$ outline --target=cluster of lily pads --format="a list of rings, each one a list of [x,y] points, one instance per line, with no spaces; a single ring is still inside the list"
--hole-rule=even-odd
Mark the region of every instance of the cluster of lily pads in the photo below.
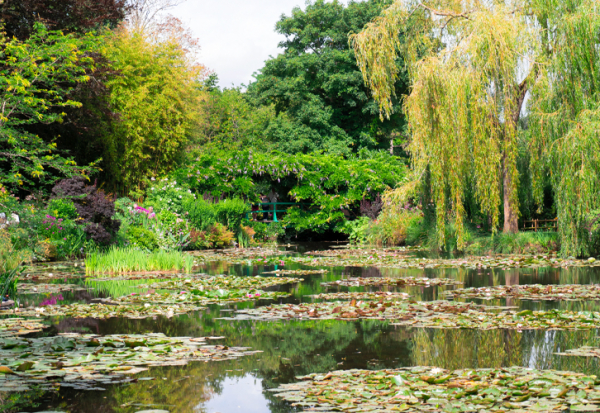
[[[144,371],[149,367],[158,366],[183,365],[190,361],[216,361],[233,359],[257,353],[246,348],[207,344],[206,338],[176,337],[167,337],[162,334],[134,335],[114,335],[102,336],[71,334],[61,334],[57,336],[28,339],[24,338],[0,338],[0,391],[23,391],[35,386],[45,389],[53,389],[59,386],[90,390],[104,390],[94,386],[132,381],[124,377]]]
[[[279,285],[302,282],[303,278],[279,277],[263,277],[259,276],[253,277],[244,277],[220,275],[218,276],[210,276],[199,278],[173,279],[148,285],[140,285],[140,288],[149,288],[175,290],[193,290],[206,291],[224,289],[261,289]]]
[[[0,339],[5,339],[3,338],[29,334],[41,331],[48,326],[43,324],[41,319],[8,318],[4,318],[0,320]]]
[[[489,287],[459,289],[443,292],[450,298],[474,298],[486,300],[504,298],[515,298],[523,300],[567,300],[571,301],[592,300],[600,300],[600,285],[584,285],[576,284],[566,285],[505,285]]]
[[[357,277],[330,282],[322,283],[320,284],[327,287],[342,286],[348,287],[381,286],[397,286],[401,287],[408,286],[422,286],[455,285],[462,284],[462,281],[443,278],[428,278],[404,277],[400,278],[378,277]]]
[[[206,262],[215,261],[219,261],[233,263],[237,263],[250,260],[262,259],[266,261],[268,256],[271,260],[274,256],[279,257],[290,253],[273,248],[262,248],[258,247],[256,248],[252,248],[240,249],[242,248],[219,250],[212,250],[194,251],[192,254],[196,257]]]
[[[134,319],[142,319],[152,317],[163,316],[169,318],[177,315],[186,314],[195,311],[201,310],[206,308],[193,303],[175,303],[170,305],[144,304],[116,305],[100,303],[92,303],[90,304],[78,303],[63,305],[52,305],[41,307],[29,308],[13,310],[0,311],[0,315],[16,315],[24,317],[61,317],[84,318],[106,319],[116,317],[120,317]]]
[[[542,371],[518,367],[495,369],[473,369],[449,371],[440,368],[424,367],[413,367],[391,370],[357,370],[335,371],[325,374],[312,374],[298,378],[301,382],[284,384],[273,390],[276,396],[312,411],[375,412],[397,411],[402,412],[499,412],[514,411],[525,412],[596,411],[600,410],[600,381],[596,376],[549,370]]]
[[[227,290],[223,289],[203,291],[195,289],[191,290],[176,292],[163,292],[151,291],[144,293],[135,293],[117,298],[111,299],[108,302],[116,304],[137,305],[142,304],[146,305],[163,304],[179,304],[177,303],[204,305],[213,304],[226,304],[259,299],[275,299],[289,296],[289,293],[251,289],[237,289]]]
[[[328,272],[327,270],[279,270],[281,269],[269,272],[265,272],[262,274],[275,274],[279,276],[280,275],[307,275],[324,274]]]
[[[525,310],[519,311],[510,310],[506,307],[496,307],[477,305],[473,303],[465,303],[446,301],[414,302],[398,301],[387,301],[381,298],[378,302],[354,299],[350,302],[328,302],[295,304],[282,304],[239,310],[237,318],[245,318],[265,320],[300,319],[331,319],[350,320],[369,319],[386,320],[395,325],[435,328],[461,328],[486,330],[497,329],[531,330],[536,329],[561,330],[584,330],[600,328],[600,312],[556,310],[540,311]]]
[[[68,291],[75,291],[88,290],[85,286],[73,284],[51,284],[29,283],[19,283],[17,289],[19,294],[37,294],[54,293],[58,293]]]
[[[370,266],[392,268],[423,269],[438,268],[453,268],[482,269],[495,268],[499,269],[520,268],[563,267],[591,267],[600,266],[600,261],[590,260],[565,259],[549,256],[522,256],[514,255],[479,257],[468,257],[460,259],[438,259],[407,257],[406,255],[389,254],[381,255],[367,253],[358,249],[356,254],[352,255],[343,254],[323,256],[314,256],[292,257],[287,260],[310,266],[330,266],[361,267]]]
[[[312,295],[311,297],[316,299],[329,300],[399,300],[404,300],[410,298],[409,294],[405,293],[397,292],[385,292],[377,291],[375,292],[350,292],[328,293],[324,293]]]

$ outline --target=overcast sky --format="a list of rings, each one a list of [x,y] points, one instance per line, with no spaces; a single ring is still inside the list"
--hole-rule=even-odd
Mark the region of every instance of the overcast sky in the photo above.
[[[202,48],[199,61],[218,74],[221,87],[237,86],[249,83],[252,79],[252,74],[262,68],[265,60],[280,53],[277,45],[284,37],[275,33],[274,28],[282,14],[289,16],[294,7],[299,6],[304,9],[306,0],[186,0],[188,1],[170,11],[170,13],[182,20],[199,39]]]

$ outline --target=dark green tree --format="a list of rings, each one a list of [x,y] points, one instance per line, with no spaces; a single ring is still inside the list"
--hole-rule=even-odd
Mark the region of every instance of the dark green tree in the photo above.
[[[249,97],[257,105],[274,105],[278,116],[266,129],[266,137],[280,150],[291,153],[325,150],[333,153],[344,154],[357,151],[361,148],[378,149],[390,149],[391,139],[399,140],[404,126],[404,118],[399,109],[389,120],[381,121],[377,103],[373,100],[370,90],[365,85],[354,55],[348,44],[348,34],[360,32],[365,25],[380,13],[382,9],[391,3],[387,0],[351,1],[347,6],[336,0],[332,2],[318,1],[308,3],[305,10],[295,8],[290,17],[283,16],[276,26],[276,31],[287,38],[279,46],[284,49],[283,53],[269,60],[248,88]],[[396,96],[401,97],[407,93],[407,76],[399,76],[396,86]],[[404,67],[399,60],[398,67]]]

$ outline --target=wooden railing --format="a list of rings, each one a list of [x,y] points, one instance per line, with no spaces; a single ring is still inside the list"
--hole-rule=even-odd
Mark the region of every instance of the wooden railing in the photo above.
[[[521,230],[526,231],[536,231],[534,232],[543,231],[557,231],[557,218],[550,220],[537,220],[524,221]]]

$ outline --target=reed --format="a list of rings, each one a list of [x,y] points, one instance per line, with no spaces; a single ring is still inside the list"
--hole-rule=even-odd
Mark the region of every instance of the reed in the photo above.
[[[113,247],[105,252],[94,252],[88,255],[85,261],[86,270],[86,274],[120,274],[136,272],[169,271],[173,271],[191,273],[194,262],[193,256],[179,251],[168,251],[160,250],[152,252],[146,252],[131,248],[123,248]]]

